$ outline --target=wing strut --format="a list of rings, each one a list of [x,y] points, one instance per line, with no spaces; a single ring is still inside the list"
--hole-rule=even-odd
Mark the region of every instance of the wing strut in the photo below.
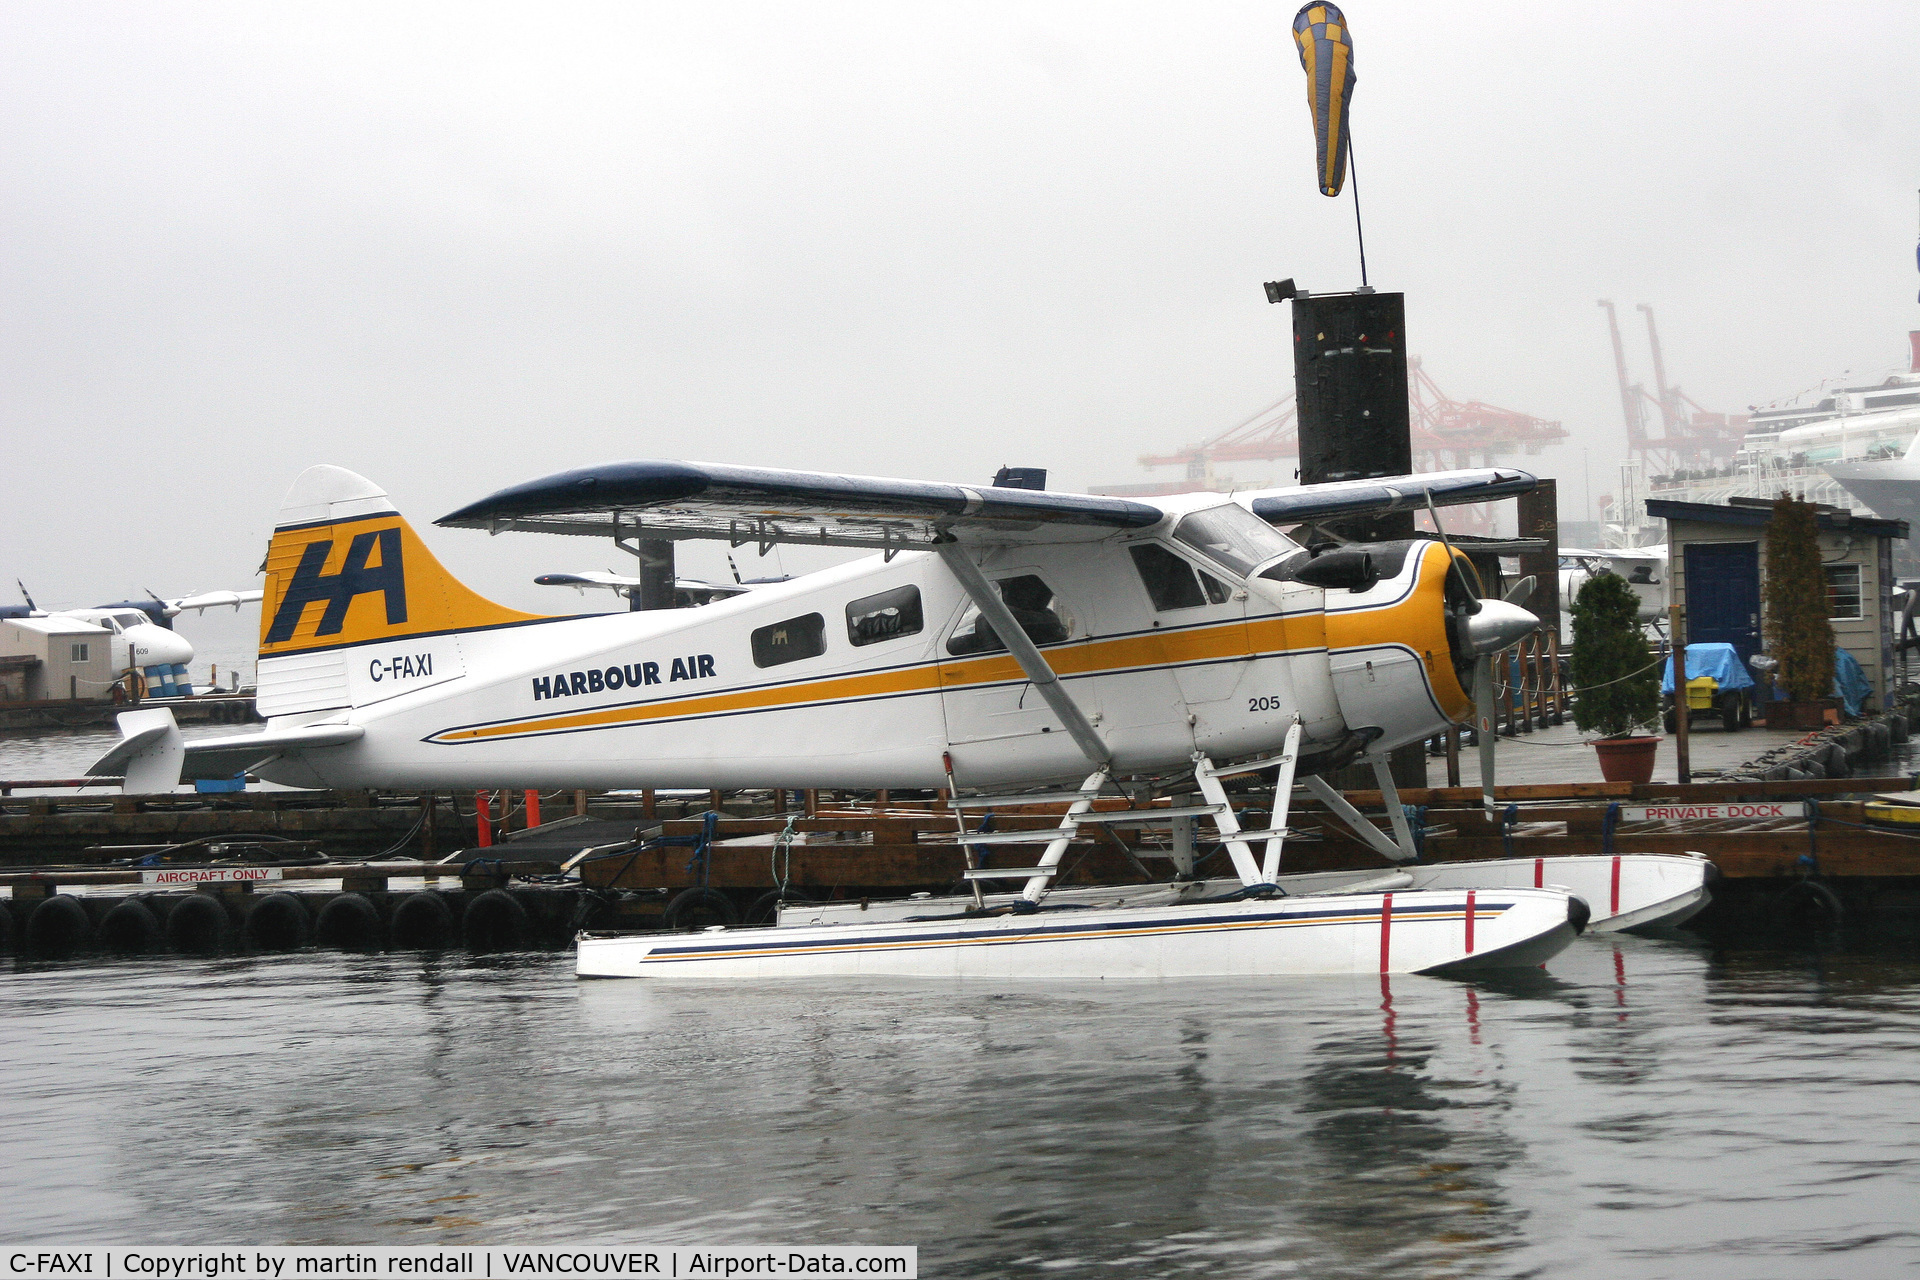
[[[1067,731],[1091,763],[1102,770],[1110,770],[1111,753],[1091,723],[1063,687],[1044,656],[1016,620],[999,595],[958,542],[943,541],[935,545],[942,560],[960,582],[971,600],[1008,649],[1036,690],[1058,717]]]

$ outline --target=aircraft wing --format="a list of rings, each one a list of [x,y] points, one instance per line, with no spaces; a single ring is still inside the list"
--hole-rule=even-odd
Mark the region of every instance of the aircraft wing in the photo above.
[[[261,588],[242,591],[219,591],[204,593],[176,599],[162,601],[169,617],[186,610],[203,611],[212,607],[232,607],[237,610],[241,604],[259,602],[264,597]]]
[[[1121,530],[1150,527],[1165,518],[1161,507],[1124,499],[1077,494],[691,462],[633,461],[581,468],[508,488],[439,519],[441,526],[609,537],[726,539],[734,545],[788,543],[898,550],[926,549],[945,532],[964,541],[988,543],[1097,539]]]
[[[579,573],[560,573],[539,575],[534,580],[537,585],[557,585],[572,586],[579,589],[594,588],[618,591],[626,591],[639,588],[642,581],[637,577],[619,575],[602,571],[587,571]]]
[[[1257,515],[1274,524],[1303,523],[1321,519],[1425,510],[1430,500],[1434,506],[1459,505],[1515,496],[1535,488],[1536,479],[1532,474],[1510,467],[1450,471],[1311,485],[1235,494]]]

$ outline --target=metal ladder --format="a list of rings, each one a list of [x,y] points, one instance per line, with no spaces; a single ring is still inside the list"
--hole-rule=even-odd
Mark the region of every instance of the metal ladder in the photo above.
[[[1057,827],[1018,831],[961,834],[958,841],[968,849],[1001,845],[1046,845],[1036,866],[966,869],[963,877],[969,881],[1025,879],[1021,898],[1037,904],[1051,887],[1065,853],[1083,825],[1189,822],[1197,818],[1211,818],[1226,845],[1243,885],[1272,884],[1278,874],[1282,844],[1290,832],[1285,829],[1303,725],[1297,716],[1288,729],[1281,755],[1270,760],[1218,769],[1200,752],[1194,755],[1194,777],[1206,803],[1198,805],[1092,811],[1111,775],[1104,767],[1089,775],[1077,791],[1040,792],[1017,795],[953,797],[955,809],[981,809],[1017,804],[1069,804]],[[1219,779],[1279,769],[1271,828],[1243,831]],[[1255,863],[1249,844],[1264,841],[1264,862]]]

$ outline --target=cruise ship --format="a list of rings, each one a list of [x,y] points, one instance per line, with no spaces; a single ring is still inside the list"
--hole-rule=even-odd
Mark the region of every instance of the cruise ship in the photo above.
[[[1623,469],[1620,497],[1606,515],[1630,547],[1663,537],[1665,531],[1641,530],[1647,497],[1721,504],[1734,497],[1770,497],[1784,491],[1802,499],[1920,524],[1920,339],[1920,331],[1910,336],[1915,354],[1908,369],[1855,385],[1825,387],[1800,398],[1801,404],[1753,410],[1740,447],[1728,466],[1645,477],[1634,463]]]

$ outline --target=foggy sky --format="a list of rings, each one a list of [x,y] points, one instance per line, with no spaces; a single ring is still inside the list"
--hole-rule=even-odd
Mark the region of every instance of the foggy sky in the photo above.
[[[1048,466],[1058,488],[1150,479],[1133,461],[1227,428],[1289,388],[1287,308],[1266,305],[1260,282],[1288,275],[1314,291],[1357,285],[1350,201],[1317,194],[1303,81],[1283,5],[93,5],[10,1],[0,8],[0,407],[7,445],[0,582],[24,577],[44,607],[253,584],[275,509],[302,467],[326,461],[370,475],[418,525],[511,482],[601,460],[660,456],[982,482],[1002,463]],[[1520,463],[1562,479],[1563,518],[1579,518],[1582,491],[1611,492],[1625,445],[1601,296],[1621,306],[1635,378],[1652,383],[1636,302],[1657,308],[1671,378],[1710,409],[1742,410],[1842,374],[1902,369],[1916,307],[1920,9],[1903,5],[1459,6],[1353,0],[1355,155],[1374,285],[1407,292],[1410,348],[1449,393],[1564,421],[1571,445]],[[579,598],[529,583],[535,571],[628,567],[598,541],[427,529],[429,544],[484,593],[519,607],[572,612]],[[694,544],[682,565],[724,574],[718,548]]]

